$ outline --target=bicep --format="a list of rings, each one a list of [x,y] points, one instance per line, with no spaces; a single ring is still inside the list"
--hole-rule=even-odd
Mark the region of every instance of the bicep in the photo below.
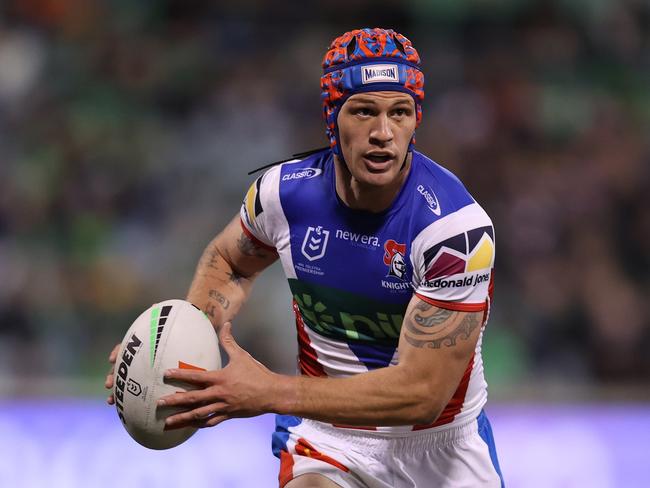
[[[414,295],[409,304],[402,327],[399,345],[399,362],[413,374],[416,381],[425,382],[436,395],[441,395],[444,405],[450,399],[457,387],[474,353],[483,321],[483,312],[469,312],[450,310],[433,305]]]

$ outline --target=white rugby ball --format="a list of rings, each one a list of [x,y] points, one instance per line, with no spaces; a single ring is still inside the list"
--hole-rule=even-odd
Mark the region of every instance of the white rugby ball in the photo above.
[[[130,436],[143,446],[153,449],[167,449],[181,444],[196,432],[196,428],[187,428],[164,431],[164,422],[167,417],[185,409],[176,407],[157,407],[157,402],[162,396],[192,389],[192,385],[184,383],[167,383],[163,381],[164,370],[175,368],[211,370],[221,369],[221,361],[216,332],[206,315],[191,303],[177,298],[155,304],[140,315],[129,328],[121,344],[115,365],[113,394],[118,415]]]

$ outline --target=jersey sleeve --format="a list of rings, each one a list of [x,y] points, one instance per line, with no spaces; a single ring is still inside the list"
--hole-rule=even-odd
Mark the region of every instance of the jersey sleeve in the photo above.
[[[493,225],[489,217],[477,203],[473,203],[425,227],[412,242],[411,259],[413,267],[413,285],[416,295],[423,300],[441,308],[462,311],[484,311],[488,309],[491,296],[495,250],[495,237]]]
[[[274,167],[252,183],[247,192],[240,210],[240,218],[243,231],[257,244],[268,249],[276,249],[277,245],[276,227],[273,222],[278,219],[275,215],[279,206],[278,187],[279,167]]]

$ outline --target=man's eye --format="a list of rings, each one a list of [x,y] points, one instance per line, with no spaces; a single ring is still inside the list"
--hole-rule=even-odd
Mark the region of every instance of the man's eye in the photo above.
[[[395,109],[394,114],[399,117],[408,116],[410,113],[411,112],[407,109],[401,108],[397,108],[399,109]]]
[[[366,116],[370,116],[371,114],[371,110],[367,108],[363,107],[361,107],[356,109],[356,113],[357,115]]]

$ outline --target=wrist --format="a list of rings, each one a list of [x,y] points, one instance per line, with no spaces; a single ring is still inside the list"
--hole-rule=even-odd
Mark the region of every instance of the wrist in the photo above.
[[[270,388],[272,393],[269,396],[269,403],[266,409],[270,412],[278,414],[295,414],[298,400],[299,377],[284,375],[273,373],[270,379],[271,384]]]

